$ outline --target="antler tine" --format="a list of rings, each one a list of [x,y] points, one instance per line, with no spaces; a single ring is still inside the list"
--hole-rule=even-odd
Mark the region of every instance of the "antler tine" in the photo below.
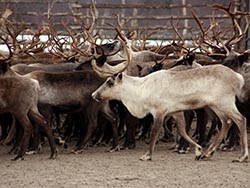
[[[116,27],[111,24],[109,25],[115,28],[113,29],[117,30],[116,31],[118,35],[121,39],[122,40],[127,43],[128,42],[128,38],[126,36],[122,31],[122,29],[124,25],[125,24],[121,22],[120,15],[118,14],[116,14],[117,20],[117,25],[119,26]]]
[[[231,53],[230,52],[228,48],[227,45],[222,42],[221,39],[218,39],[222,45],[226,52],[226,56],[227,56]]]
[[[67,32],[70,36],[74,44],[75,42],[76,44],[76,40],[74,35],[71,30],[70,30],[66,24],[63,19],[61,21],[62,25]]]
[[[205,30],[200,20],[196,14],[194,13],[196,12],[191,11],[192,14],[199,27],[201,31],[201,36],[202,34],[201,38],[202,42],[207,45],[213,48],[214,49],[219,49],[222,48],[218,45],[213,43],[215,42],[212,41],[208,39],[210,38],[206,38],[205,40],[206,35],[207,37],[208,31],[205,31]]]
[[[148,43],[146,43],[148,39],[149,41],[150,37],[157,33],[159,30],[155,30],[157,31],[153,31],[149,33],[144,35],[145,36],[144,39],[143,45],[144,45],[142,49],[143,50],[147,49],[146,48],[146,44]],[[155,49],[157,49],[159,47],[157,43],[157,45]],[[151,49],[152,51],[152,48]]]
[[[237,43],[243,38],[245,33],[247,32],[249,25],[249,20],[247,16],[245,16],[246,24],[246,26],[243,32],[239,25],[237,21],[235,19],[235,26],[237,27],[239,32],[238,37],[228,41],[226,44],[226,46],[230,46]]]
[[[97,10],[95,4],[96,4],[96,0],[92,0],[92,5],[90,7],[90,12],[92,16],[92,22],[91,25],[86,29],[91,33],[93,33],[94,27],[97,21]]]
[[[213,5],[214,10],[215,9],[218,9],[223,11],[227,14],[231,14],[230,11],[231,8],[233,4],[231,1],[230,3],[229,3],[227,8],[221,5],[217,4]]]
[[[226,42],[225,46],[229,46],[227,45],[237,36],[237,32],[241,32],[237,30],[240,28],[237,26],[238,24],[234,17],[234,14],[230,12],[230,10],[232,6],[232,2],[230,2],[227,8],[224,7],[220,5],[214,5],[214,9],[215,8],[224,12],[228,15],[232,22],[233,27],[234,29],[233,36]]]
[[[93,37],[90,35],[88,30],[84,27],[82,34],[83,32],[87,37],[83,36],[84,41],[80,42],[80,44],[78,44],[76,37],[79,34],[73,34],[73,33],[68,27],[64,21],[65,20],[62,20],[62,24],[63,26],[66,30],[70,36],[73,42],[71,43],[71,47],[73,47],[73,49],[81,55],[86,56],[84,57],[88,57],[92,56],[78,47],[85,43],[88,39],[92,40],[88,42],[92,43],[90,42],[94,41]],[[82,22],[83,24],[85,23],[83,22]]]
[[[21,45],[20,47],[18,40],[17,42],[17,37],[23,30],[24,32],[25,26],[24,24],[19,25],[21,26],[15,27],[14,26],[9,20],[6,20],[6,22],[8,25],[8,26],[6,25],[6,28],[5,28],[8,35],[11,37],[14,49],[15,54],[18,54],[21,50]]]
[[[237,43],[242,39],[244,35],[247,31],[249,25],[249,21],[247,17],[248,14],[247,13],[243,13],[239,11],[237,11],[231,12],[230,10],[233,4],[231,1],[228,6],[229,7],[224,7],[220,5],[215,5],[213,6],[214,8],[224,12],[228,15],[232,22],[234,33],[233,31],[233,35],[225,44],[225,45],[227,48]],[[238,15],[245,15],[246,22],[246,26],[243,32],[236,19],[237,14]]]
[[[119,36],[120,40],[126,43],[127,44],[128,44],[128,40],[126,36],[122,33],[120,29],[112,24],[108,23],[107,24],[113,27],[116,31],[118,36]]]
[[[91,55],[84,50],[80,49],[79,46],[81,46],[82,42],[81,44],[77,46],[77,43],[71,43],[71,45],[75,51],[79,53],[79,54],[84,56],[87,57],[91,57]]]
[[[191,12],[200,29],[201,30],[202,38],[203,40],[206,34],[204,27],[203,27],[201,22],[197,15],[196,15],[194,11],[191,10]]]
[[[175,32],[179,38],[183,43],[184,44],[185,43],[183,38],[182,38],[180,34],[176,28],[173,24],[173,19],[172,15],[170,21],[172,28],[173,26],[173,28]]]
[[[210,24],[208,26],[206,30],[208,34],[211,30],[212,31],[214,32],[214,28],[215,30],[216,26],[218,26],[218,23],[216,22],[215,21],[214,11],[213,10],[212,16],[213,17],[209,19]]]
[[[127,65],[117,73],[120,73],[127,69],[127,67],[131,64],[132,58],[132,56],[130,50],[127,48],[129,48],[127,44],[126,43],[122,41],[122,44],[124,48],[127,55]]]
[[[53,46],[52,46],[50,50],[49,51],[51,54],[57,57],[61,57],[60,58],[62,57],[66,59],[66,57],[64,53],[61,51],[57,49],[59,48],[57,48]]]
[[[10,32],[10,29],[8,32],[13,40],[15,39],[16,41],[17,36],[23,31],[24,31],[26,27],[24,23],[21,23],[18,27],[14,27],[14,25],[8,20],[7,19],[8,24],[12,29],[13,33]]]
[[[53,0],[47,0],[48,4],[47,18],[50,22],[52,16],[52,12],[51,14],[52,10],[52,9],[54,5],[55,1]]]
[[[66,60],[68,60],[79,53],[79,51],[75,49],[78,48],[75,46],[76,44],[77,43],[74,35],[68,27],[67,27],[65,22],[63,21],[65,20],[61,20],[61,22],[63,26],[66,30],[70,36],[73,42],[71,43],[66,39],[68,38],[59,38],[58,34],[56,32],[50,24],[49,31],[50,31],[49,35],[48,35],[51,42],[53,42],[55,43],[51,45],[54,46],[56,46],[51,48],[50,53],[58,57],[60,57]],[[70,47],[71,46],[77,51],[72,54],[66,55],[64,52],[64,46],[70,43]]]
[[[32,31],[34,30],[28,29],[26,31],[27,34],[33,35],[32,36],[31,40],[26,40],[21,42],[22,47],[21,52],[26,54],[34,58],[36,58],[30,53],[35,53],[43,51],[45,47],[45,43],[42,43],[39,37],[41,34],[41,30],[37,30],[39,31],[37,32]]]

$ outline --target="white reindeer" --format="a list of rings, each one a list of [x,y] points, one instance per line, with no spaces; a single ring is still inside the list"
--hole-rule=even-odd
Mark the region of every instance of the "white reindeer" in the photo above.
[[[222,123],[222,129],[214,141],[204,153],[201,147],[186,136],[186,139],[195,146],[195,151],[196,159],[206,158],[211,157],[229,129],[232,124],[232,121],[236,123],[240,131],[241,135],[242,156],[233,161],[242,162],[249,158],[246,127],[246,118],[236,109],[235,100],[236,95],[240,99],[241,90],[244,84],[244,80],[241,75],[222,65],[212,65],[207,67],[193,69],[180,72],[176,71],[162,70],[141,78],[129,76],[124,73],[119,73],[108,78],[104,84],[99,87],[96,91],[92,93],[92,97],[99,101],[112,99],[121,100],[134,117],[142,118],[151,113],[154,119],[154,124],[151,133],[151,138],[149,150],[146,154],[141,157],[141,160],[151,160],[152,156],[159,133],[166,115],[180,116],[181,111],[201,108],[206,106],[212,109],[218,116]],[[181,129],[182,135],[184,131],[182,120],[176,124],[182,125]],[[103,74],[108,75],[107,69]],[[123,71],[125,66],[120,65]],[[100,73],[101,70],[96,70]]]

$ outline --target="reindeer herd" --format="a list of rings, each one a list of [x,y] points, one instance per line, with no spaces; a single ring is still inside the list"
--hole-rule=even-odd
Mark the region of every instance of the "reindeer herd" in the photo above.
[[[232,23],[232,35],[227,39],[223,38],[228,31],[218,31],[219,26],[214,19],[206,29],[194,11],[193,16],[201,31],[201,36],[193,38],[194,48],[190,49],[175,28],[176,32],[180,39],[179,43],[175,41],[168,45],[139,49],[124,32],[119,16],[117,16],[117,26],[112,26],[117,33],[112,42],[101,44],[95,42],[102,37],[93,31],[93,24],[89,27],[83,27],[81,34],[72,32],[63,21],[62,24],[72,41],[59,37],[52,25],[44,27],[37,32],[31,31],[23,26],[14,26],[7,16],[0,18],[1,30],[0,40],[6,45],[8,52],[0,51],[1,58],[0,63],[0,144],[12,145],[10,152],[16,152],[14,160],[23,159],[25,154],[34,151],[38,151],[43,143],[48,141],[51,149],[50,158],[56,158],[58,152],[56,144],[63,139],[65,148],[71,142],[76,141],[71,153],[78,154],[84,151],[85,147],[102,143],[112,144],[110,151],[119,151],[121,147],[119,141],[123,138],[122,148],[135,149],[137,139],[149,137],[149,150],[139,159],[144,160],[151,160],[157,142],[162,131],[164,139],[171,139],[174,133],[172,128],[176,127],[180,138],[176,142],[175,148],[180,152],[186,152],[189,144],[194,147],[196,161],[211,157],[218,147],[225,149],[241,146],[241,156],[233,161],[238,162],[247,161],[249,154],[248,149],[247,126],[249,121],[250,67],[248,63],[249,51],[240,51],[234,49],[244,37],[249,26],[248,13],[232,10],[233,6],[231,2],[227,8],[216,4],[214,8],[226,12]],[[32,40],[18,41],[17,36],[23,32],[28,32],[33,34]],[[237,21],[237,15],[245,18],[246,25],[242,31]],[[196,129],[193,138],[188,133],[193,122],[197,122]],[[39,38],[43,33],[49,37],[47,42],[41,42]]]

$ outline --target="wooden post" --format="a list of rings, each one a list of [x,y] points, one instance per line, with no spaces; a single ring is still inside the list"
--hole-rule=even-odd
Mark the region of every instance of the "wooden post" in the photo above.
[[[247,30],[246,34],[239,43],[238,45],[238,49],[241,51],[244,51],[250,47],[249,42],[250,41],[246,39],[248,39],[250,35],[249,34],[250,30],[248,28],[248,32]],[[245,12],[249,11],[249,0],[247,0],[239,2],[240,5],[239,8],[240,11]],[[246,22],[244,16],[241,16],[239,20],[240,25],[243,31],[246,26]]]
[[[246,38],[244,39],[248,39],[245,43],[245,47],[246,51],[248,49],[250,49],[250,30],[248,27],[248,30],[246,34]],[[246,7],[246,11],[249,12],[250,12],[250,4],[249,0],[245,0]]]

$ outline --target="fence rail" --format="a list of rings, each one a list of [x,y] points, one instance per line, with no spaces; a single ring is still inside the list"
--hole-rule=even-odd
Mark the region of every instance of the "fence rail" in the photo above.
[[[145,35],[157,31],[150,39],[165,40],[172,40],[176,38],[176,34],[170,22],[172,18],[173,23],[184,39],[190,39],[194,34],[198,34],[200,31],[197,24],[192,16],[191,11],[194,11],[202,21],[205,27],[208,25],[213,16],[221,25],[221,29],[228,29],[232,22],[224,12],[212,9],[214,2],[226,6],[229,4],[228,0],[205,0],[201,1],[191,0],[157,0],[153,1],[137,0],[109,0],[104,3],[100,0],[96,0],[97,20],[95,27],[103,37],[112,38],[116,35],[113,28],[105,23],[116,24],[116,15],[119,14],[122,21],[129,20],[124,27],[124,29],[129,31],[136,30],[139,32],[143,32]],[[79,19],[83,20],[85,24],[90,25],[92,21],[90,9],[92,2],[91,0],[39,0],[0,0],[0,11],[3,12],[6,7],[10,8],[15,13],[12,17],[16,24],[23,23],[32,28],[36,29],[40,25],[48,23],[48,15],[52,16],[51,21],[58,31],[63,30],[61,23],[62,19],[74,30],[78,31],[81,29]],[[249,11],[248,0],[235,0],[236,5],[236,9]],[[49,2],[52,6],[51,12],[48,12],[48,8]],[[229,34],[224,37],[230,37],[230,32]]]

